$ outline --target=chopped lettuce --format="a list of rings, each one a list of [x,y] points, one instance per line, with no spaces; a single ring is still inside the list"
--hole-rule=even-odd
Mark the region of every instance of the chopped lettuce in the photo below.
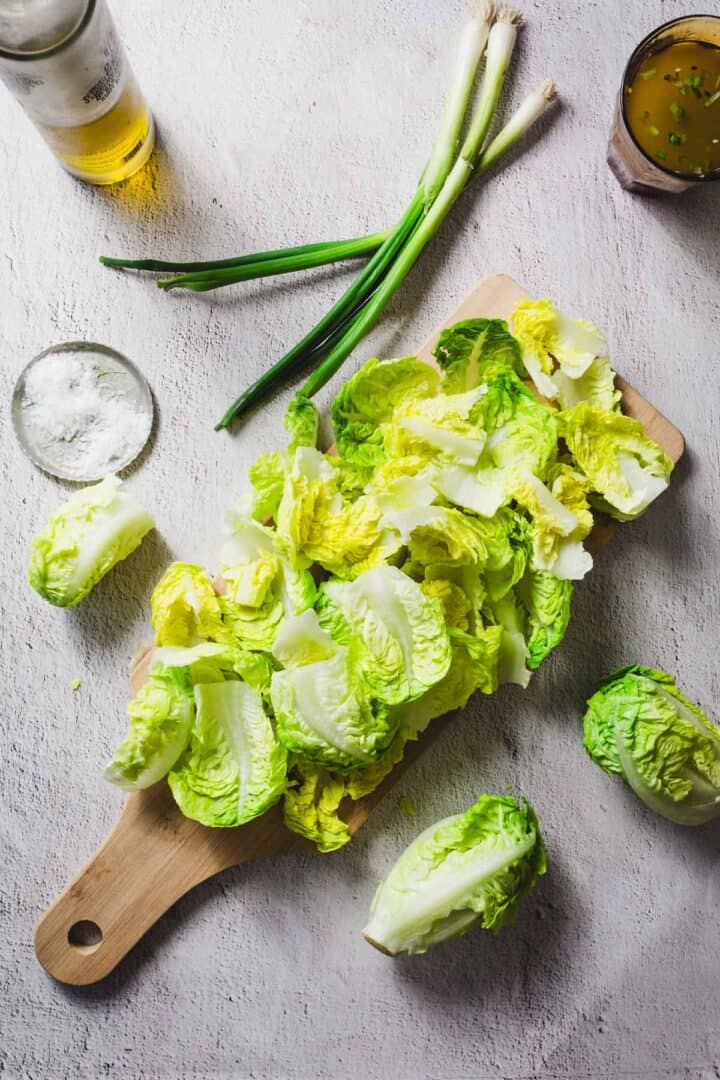
[[[253,519],[263,522],[275,519],[282,496],[286,469],[285,454],[279,451],[263,452],[250,467],[247,474],[252,488],[247,498],[241,501],[241,506]]]
[[[409,577],[395,567],[381,567],[363,574],[351,582],[329,581],[321,585],[318,606],[321,623],[335,639],[349,647],[353,666],[377,700],[389,705],[395,705],[419,697],[444,677],[450,665],[451,650],[441,604],[427,594]]]
[[[439,389],[440,377],[433,368],[414,357],[383,361],[371,359],[341,388],[332,405],[332,421],[336,446],[340,457],[352,460],[359,466],[371,470],[385,459],[384,437],[385,425],[392,419],[395,409],[411,401],[435,397]]]
[[[349,842],[351,837],[347,826],[338,813],[338,807],[347,793],[343,779],[332,775],[325,770],[303,760],[297,760],[294,767],[294,775],[285,794],[283,809],[285,825],[292,831],[314,843],[320,852],[327,853],[337,850]]]
[[[514,309],[512,317],[514,333],[520,344],[524,363],[538,389],[544,396],[552,398],[557,396],[558,390],[553,378],[553,374],[557,365],[564,376],[570,379],[580,379],[586,374],[596,358],[606,356],[607,351],[605,338],[592,323],[582,319],[571,319],[562,314],[550,300],[542,299],[537,301],[527,300],[519,302]]]
[[[306,567],[316,562],[332,573],[344,578],[354,577],[365,570],[384,562],[400,546],[397,537],[382,526],[382,511],[372,496],[361,496],[353,502],[345,502],[338,488],[338,473],[319,451],[302,446],[296,450],[286,478],[283,495],[278,512],[278,533],[293,554],[294,564],[299,567]]]
[[[293,450],[298,446],[306,446],[315,447],[317,443],[319,420],[317,412],[311,400],[300,393],[290,401],[283,419],[284,425],[290,436],[289,450]]]
[[[58,607],[71,607],[79,603],[114,566],[132,553],[155,524],[152,517],[133,496],[128,494],[118,477],[108,476],[97,484],[76,491],[49,518],[42,532],[30,542],[29,583],[45,600]]]
[[[630,520],[640,515],[656,497],[667,488],[673,464],[659,445],[649,438],[640,422],[621,414],[604,412],[596,406],[582,403],[559,414],[560,432],[578,465],[588,478],[595,504],[619,520]]]
[[[151,597],[151,619],[158,645],[190,646],[207,639],[219,643],[229,643],[231,634],[223,623],[220,603],[211,579],[202,567],[191,564],[178,562],[170,565],[156,586]]]
[[[389,955],[422,953],[442,942],[463,934],[476,925],[496,933],[514,920],[520,901],[546,871],[546,855],[536,816],[528,804],[520,805],[511,797],[483,795],[466,813],[444,819],[424,831],[401,855],[375,894],[368,923],[363,933],[368,942]]]
[[[336,644],[328,656],[334,639],[307,615],[288,620],[274,650],[275,659],[285,667],[273,674],[270,693],[279,739],[286,749],[311,762],[331,769],[346,770],[374,760],[386,749],[393,737],[396,725],[390,718],[386,706],[372,697],[368,688],[352,661],[348,645]],[[324,653],[318,660],[318,648]]]
[[[562,579],[544,571],[530,570],[518,585],[516,591],[517,597],[524,610],[526,618],[525,637],[528,650],[527,667],[534,671],[547,656],[564,638],[569,622],[572,596],[574,587],[572,581]]]
[[[634,665],[618,671],[604,680],[599,689],[588,701],[584,721],[584,745],[593,760],[608,773],[622,776],[638,796],[650,809],[679,824],[696,825],[720,816],[720,727],[712,723],[705,713],[683,695],[672,676],[659,670]]]
[[[538,399],[510,369],[502,369],[493,374],[486,383],[486,392],[479,400],[474,412],[474,418],[487,434],[487,444],[478,465],[502,470],[510,468],[525,468],[544,480],[550,467],[556,461],[558,432],[554,413]]]
[[[552,571],[556,576],[572,579],[582,578],[592,566],[592,558],[584,549],[581,542],[592,528],[592,515],[582,506],[575,507],[579,512],[574,512],[552,491],[528,470],[518,468],[510,475],[509,486],[515,500],[529,513],[532,523],[533,563],[536,569]],[[566,476],[558,477],[558,494],[562,494],[565,488],[569,488],[576,503],[580,503],[580,497]]]
[[[487,391],[484,385],[459,394],[443,395],[409,402],[396,408],[393,414],[393,424],[386,429],[385,444],[389,456],[396,458],[416,455],[429,461],[440,454],[445,458],[462,465],[476,466],[486,441],[486,434],[476,418],[478,403]]]
[[[472,389],[483,382],[488,372],[504,366],[509,368],[522,378],[526,374],[517,340],[509,332],[505,320],[478,318],[457,323],[441,332],[433,354],[445,375],[442,385],[443,392],[453,394]]]
[[[128,706],[129,731],[104,771],[105,779],[126,790],[146,789],[164,777],[174,765],[188,743],[195,713],[192,681],[186,668],[156,666],[149,674],[147,680]]]
[[[205,825],[215,827],[230,827],[243,824],[263,813],[282,797],[286,786],[287,754],[278,742],[259,695],[247,684],[236,679],[215,683],[202,683],[195,686],[196,716],[188,748],[168,776],[173,796],[184,815]]]
[[[311,607],[315,599],[315,584],[307,568],[298,567],[281,539],[275,531],[235,511],[227,516],[228,535],[221,551],[221,569],[227,592],[219,600],[225,624],[246,648],[264,650],[270,649],[284,619]]]

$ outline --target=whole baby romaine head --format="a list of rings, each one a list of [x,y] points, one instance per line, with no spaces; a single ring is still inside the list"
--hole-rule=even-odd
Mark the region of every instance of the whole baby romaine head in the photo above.
[[[427,829],[406,849],[378,889],[372,904],[370,920],[363,933],[371,944],[390,955],[423,953],[435,945],[466,932],[475,925],[497,932],[515,917],[520,900],[546,871],[546,855],[536,816],[528,804],[520,805],[512,797],[484,795],[466,813],[445,819]]]
[[[30,548],[29,580],[32,587],[45,599],[56,606],[71,607],[80,602],[112,567],[132,553],[155,524],[153,518],[145,508],[125,490],[119,477],[109,476],[96,484],[74,492],[66,502],[51,515],[43,531],[32,540]]]
[[[610,675],[588,702],[584,720],[584,745],[593,760],[608,773],[622,776],[648,808],[677,823],[689,825],[700,824],[720,815],[720,728],[682,694],[672,676],[659,670],[633,665]]]

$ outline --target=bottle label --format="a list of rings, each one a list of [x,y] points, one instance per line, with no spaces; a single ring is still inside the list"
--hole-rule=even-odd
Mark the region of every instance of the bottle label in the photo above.
[[[127,77],[126,65],[122,46],[106,6],[101,2],[96,4],[91,19],[75,39],[56,53],[43,57],[20,59],[0,56],[0,79],[35,122],[45,126],[68,127],[87,124],[101,116],[116,102],[123,90]]]

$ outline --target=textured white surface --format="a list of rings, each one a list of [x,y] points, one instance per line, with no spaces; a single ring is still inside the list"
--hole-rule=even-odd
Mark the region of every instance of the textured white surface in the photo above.
[[[651,26],[687,10],[679,0],[603,4],[558,0],[524,3],[528,23],[512,78],[513,98],[551,74],[560,83],[564,101],[542,137],[480,189],[468,192],[348,372],[369,355],[410,352],[483,273],[500,270],[605,328],[617,367],[687,434],[690,451],[670,490],[644,520],[623,530],[577,593],[568,639],[525,692],[509,688],[469,709],[401,783],[350,847],[335,856],[252,865],[213,880],[178,904],[104,985],[77,991],[53,983],[34,961],[31,930],[38,915],[95,849],[117,816],[122,796],[101,781],[100,766],[123,728],[127,660],[147,634],[148,597],[171,556],[214,565],[219,524],[256,452],[279,444],[286,391],[231,438],[210,430],[231,397],[312,323],[349,279],[351,268],[201,295],[161,295],[149,280],[100,268],[99,253],[215,257],[291,242],[352,235],[387,224],[407,201],[437,123],[464,3],[403,0],[171,3],[115,2],[120,28],[159,122],[161,142],[146,173],[119,189],[93,190],[68,179],[55,165],[7,94],[0,95],[0,295],[2,299],[2,729],[0,1073],[33,1076],[470,1077],[719,1077],[718,926],[720,831],[716,825],[689,832],[654,817],[588,761],[580,744],[580,711],[601,674],[637,660],[677,671],[688,695],[710,707],[718,702],[718,339],[718,193],[709,187],[674,200],[646,200],[622,192],[605,165],[605,143],[624,58]],[[123,350],[145,370],[156,396],[159,417],[152,450],[128,481],[156,514],[160,529],[77,610],[66,613],[45,606],[25,585],[26,542],[66,491],[23,458],[9,427],[10,388],[26,359],[51,343],[82,336]],[[524,791],[540,814],[552,867],[513,928],[495,940],[478,933],[421,958],[393,962],[368,948],[359,935],[376,882],[405,842],[433,820],[467,806],[481,791]],[[400,794],[413,794],[420,816],[410,821],[397,807]]]

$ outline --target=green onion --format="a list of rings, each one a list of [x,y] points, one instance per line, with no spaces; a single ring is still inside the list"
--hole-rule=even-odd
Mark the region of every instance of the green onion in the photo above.
[[[681,121],[685,120],[687,116],[685,109],[677,103],[673,102],[670,106],[671,111],[676,120]]]
[[[720,90],[716,90],[704,103],[704,107],[707,108],[709,107],[719,100],[720,100]]]
[[[476,16],[467,23],[462,33],[453,81],[439,133],[421,182],[425,197],[425,210],[428,210],[441,188],[455,160],[457,153],[460,132],[480,60],[486,45],[493,14],[491,6],[477,12]]]
[[[181,274],[175,277],[158,279],[157,285],[165,291],[180,287],[198,292],[211,290],[230,284],[304,270],[375,252],[389,236],[387,231],[366,237],[320,245],[307,245],[319,250],[299,253],[290,251],[264,261],[249,261],[224,268],[211,269]]]
[[[369,253],[377,249],[388,235],[387,231],[349,240],[317,243],[256,253],[219,260],[189,261],[184,262],[152,259],[128,259],[102,256],[98,259],[103,265],[114,268],[122,268],[166,272],[203,272],[251,266],[256,264],[267,263],[290,256],[299,258],[303,256],[314,257],[320,253],[325,253],[329,256],[342,249],[343,253],[338,255],[338,259],[352,257]],[[327,262],[336,261],[331,257],[327,257]]]
[[[478,159],[478,136],[483,126],[483,112],[478,113],[463,150],[428,215],[422,221],[375,294],[355,320],[343,338],[327,356],[306,382],[297,396],[313,397],[335,373],[360,341],[371,328],[430,240],[463,190],[473,172],[481,175],[513,146],[544,111],[548,104],[556,95],[554,84],[548,80],[539,91],[526,98],[512,118]],[[490,73],[490,46],[489,42],[487,74]]]
[[[687,137],[685,134],[681,134],[674,132],[670,132],[668,136],[668,140],[672,146],[676,146],[681,145],[685,142]]]
[[[650,125],[649,130],[650,134],[654,136],[659,136],[660,134],[660,130],[654,125]]]
[[[645,71],[640,72],[640,76],[643,80],[647,80],[654,76],[657,72],[657,68],[652,68]]]
[[[656,156],[659,160],[664,161],[667,159],[667,155],[666,151],[662,150],[656,150]]]
[[[478,19],[484,21],[488,29],[495,12],[494,4],[488,2],[481,5],[477,16],[472,20],[473,32],[465,31],[462,36],[450,102],[460,115],[456,123],[451,124],[446,110],[441,129],[415,195],[403,217],[359,277],[327,314],[304,338],[269,369],[233,403],[216,426],[216,430],[227,428],[235,417],[259,402],[284,375],[293,373],[310,360],[316,359],[315,350],[320,346],[325,347],[329,338],[352,311],[355,315],[376,290],[395,259],[423,217],[428,193],[424,178],[432,165],[432,173],[438,178],[449,138],[462,124],[472,90],[472,81],[467,76],[469,50],[468,43],[474,33],[476,42],[481,38],[489,39],[489,33],[477,28]]]

